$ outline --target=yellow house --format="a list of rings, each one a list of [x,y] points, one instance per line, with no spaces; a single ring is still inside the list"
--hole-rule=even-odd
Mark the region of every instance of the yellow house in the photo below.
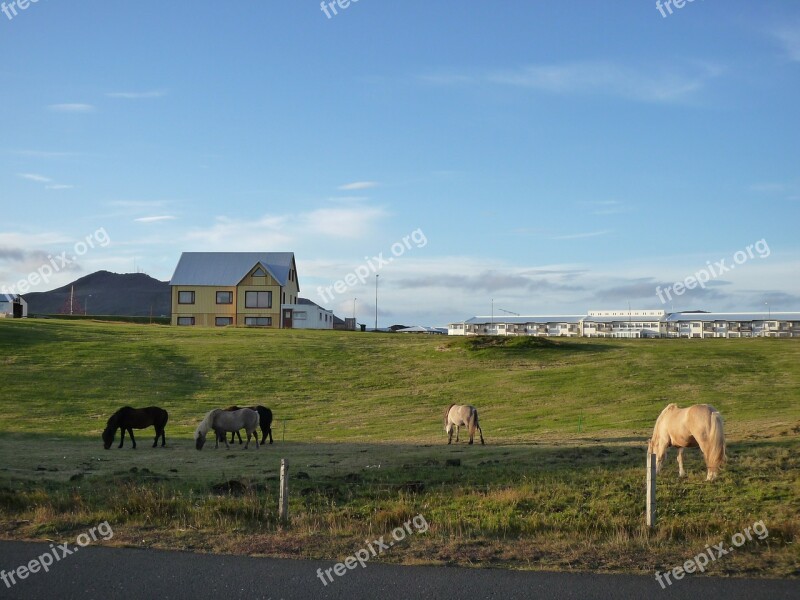
[[[296,304],[299,291],[299,286],[294,254],[290,252],[183,252],[170,282],[172,310],[171,324],[181,326],[238,326],[276,328],[283,328],[282,304]]]

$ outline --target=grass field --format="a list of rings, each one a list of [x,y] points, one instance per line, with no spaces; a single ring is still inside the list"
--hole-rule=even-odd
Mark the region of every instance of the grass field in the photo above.
[[[389,561],[521,568],[645,572],[669,569],[762,519],[770,536],[747,543],[708,567],[712,574],[797,577],[800,554],[796,544],[800,523],[800,345],[797,340],[547,340],[524,338],[493,340],[329,332],[214,330],[52,320],[0,321],[0,415],[0,536],[16,539],[65,539],[107,519],[115,529],[113,543],[206,551],[340,559],[419,513],[431,524],[428,533],[410,537],[380,558]],[[699,452],[687,453],[688,479],[678,481],[673,452],[658,483],[659,524],[653,532],[644,527],[644,452],[652,425],[663,406],[673,401],[682,405],[708,401],[725,416],[729,462],[717,482],[707,485]],[[259,402],[273,408],[276,444],[259,449],[194,450],[192,432],[207,409]],[[159,405],[170,411],[166,449],[151,449],[151,429],[137,435],[138,449],[103,450],[99,435],[109,414],[122,405]],[[477,405],[488,446],[446,445],[441,415],[452,401]],[[277,474],[280,457],[291,461],[291,525],[283,527],[277,521]]]

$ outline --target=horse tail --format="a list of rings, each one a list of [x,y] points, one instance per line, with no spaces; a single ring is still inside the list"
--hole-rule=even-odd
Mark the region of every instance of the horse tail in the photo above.
[[[469,430],[472,437],[475,433],[479,426],[478,417],[478,412],[476,408],[472,408],[469,419]]]
[[[162,428],[166,426],[167,423],[169,418],[169,414],[167,410],[162,409],[162,415],[163,419],[161,425]]]
[[[710,421],[708,437],[710,446],[706,455],[707,468],[712,471],[718,469],[723,462],[727,459],[726,452],[726,445],[723,427],[723,420],[720,413],[713,408],[710,417]]]
[[[448,423],[448,419],[449,413],[452,408],[452,407],[456,405],[456,403],[452,403],[446,410],[444,414],[444,424],[445,428],[447,427]]]

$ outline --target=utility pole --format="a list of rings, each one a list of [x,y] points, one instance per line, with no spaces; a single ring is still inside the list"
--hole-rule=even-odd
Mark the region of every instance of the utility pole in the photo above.
[[[379,274],[376,274],[375,285],[375,331],[378,332],[378,286]]]

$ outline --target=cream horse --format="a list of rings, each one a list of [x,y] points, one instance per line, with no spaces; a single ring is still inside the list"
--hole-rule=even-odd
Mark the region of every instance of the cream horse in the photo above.
[[[448,436],[448,444],[451,444],[452,440],[453,427],[456,431],[456,442],[458,442],[459,428],[463,426],[469,428],[470,438],[469,445],[473,444],[474,435],[477,429],[480,436],[481,444],[485,444],[479,423],[478,416],[478,411],[472,405],[461,405],[451,404],[445,412],[444,421],[444,426]]]
[[[699,446],[705,458],[707,469],[707,482],[716,478],[720,466],[726,459],[726,447],[723,428],[723,421],[719,412],[712,406],[705,404],[696,405],[682,409],[672,402],[661,413],[656,422],[651,440],[648,445],[648,453],[655,453],[657,457],[657,473],[661,468],[669,447],[678,447],[679,477],[686,477],[682,455],[684,448]]]
[[[259,416],[256,411],[248,408],[245,408],[233,411],[225,411],[221,409],[215,409],[209,412],[197,428],[194,435],[197,450],[201,450],[205,443],[208,430],[215,430],[215,448],[218,448],[220,436],[229,450],[226,433],[238,431],[242,428],[246,429],[247,435],[246,449],[248,448],[251,434],[255,440],[257,450],[259,446],[256,430],[259,424]]]

